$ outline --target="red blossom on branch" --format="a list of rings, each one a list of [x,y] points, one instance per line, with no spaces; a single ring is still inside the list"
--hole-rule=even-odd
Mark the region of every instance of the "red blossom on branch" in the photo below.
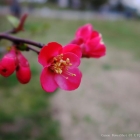
[[[43,66],[43,69],[40,78],[41,84],[43,89],[48,92],[52,92],[56,90],[59,87],[64,90],[74,90],[78,88],[80,84],[81,80],[82,74],[78,68],[76,68],[80,65],[81,51],[80,47],[76,45],[72,44],[68,45],[63,48],[61,45],[55,42],[48,43],[50,44],[44,46],[40,52],[38,58],[39,63]]]
[[[82,57],[86,57],[88,58],[92,57],[95,58],[99,58],[105,55],[106,53],[106,47],[103,42],[102,39],[102,37],[100,33],[94,30],[93,29],[91,24],[85,24],[85,25],[78,28],[75,35],[75,39],[70,42],[73,44],[75,44],[80,45],[82,52]]]
[[[16,76],[19,82],[23,84],[25,84],[29,82],[31,78],[31,73],[29,64],[27,59],[22,55],[21,51],[33,51],[37,53],[38,55],[38,60],[39,62],[43,67],[40,78],[41,85],[44,90],[48,92],[52,92],[54,91],[59,87],[64,90],[68,90],[69,91],[74,90],[78,88],[81,82],[82,74],[78,68],[79,64],[80,66],[80,61],[81,57],[92,58],[99,58],[105,55],[106,53],[106,47],[103,42],[101,34],[95,30],[93,28],[91,24],[86,24],[78,28],[75,34],[75,38],[71,41],[72,42],[64,47],[63,47],[59,44],[55,42],[48,43],[47,45],[33,41],[29,39],[17,38],[19,37],[12,36],[9,34],[15,34],[23,30],[24,30],[24,24],[28,14],[24,14],[17,25],[15,23],[16,20],[10,19],[14,24],[14,29],[10,30],[6,32],[0,33],[0,40],[5,39],[11,41],[14,45],[8,53],[6,53],[0,61],[0,75],[7,77],[16,72]],[[38,49],[33,48],[35,47],[39,48]],[[41,50],[37,50],[40,48],[41,48]]]

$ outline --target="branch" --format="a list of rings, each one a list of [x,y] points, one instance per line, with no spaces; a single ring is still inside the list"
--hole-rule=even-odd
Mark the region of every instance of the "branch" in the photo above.
[[[35,46],[39,48],[41,48],[45,45],[43,44],[29,40],[25,39],[23,39],[16,37],[11,36],[7,34],[0,34],[0,39],[5,39],[11,41],[15,43],[22,43],[29,44]]]
[[[40,51],[36,50],[28,45],[27,47],[28,49],[33,51],[37,53],[38,54],[40,53],[38,52]]]

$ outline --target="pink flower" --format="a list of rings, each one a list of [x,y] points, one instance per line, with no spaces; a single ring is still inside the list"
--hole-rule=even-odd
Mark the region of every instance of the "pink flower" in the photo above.
[[[61,45],[55,42],[52,42],[47,45],[43,47],[39,54],[38,59],[39,63],[44,67],[42,71],[40,79],[41,83],[43,89],[48,92],[52,92],[56,90],[59,87],[64,90],[73,90],[78,88],[80,84],[81,80],[82,74],[77,67],[80,65],[81,51],[80,47],[76,45],[72,44],[68,45],[63,48],[62,47]]]
[[[16,54],[12,49],[11,51],[4,55],[4,56],[0,62],[0,74],[5,77],[7,77],[14,73],[14,72],[16,68]]]
[[[22,55],[20,51],[17,51],[17,60],[18,62],[16,70],[16,74],[17,78],[20,83],[25,84],[29,82],[31,78],[31,73],[29,64],[27,59]]]
[[[88,58],[92,57],[95,58],[99,58],[105,55],[106,51],[106,47],[103,42],[102,39],[102,37],[100,33],[94,30],[93,29],[91,24],[86,24],[86,25],[79,27],[77,31],[76,30],[75,39],[70,42],[73,44],[75,44],[80,45],[80,46],[82,50],[82,57],[86,57]]]

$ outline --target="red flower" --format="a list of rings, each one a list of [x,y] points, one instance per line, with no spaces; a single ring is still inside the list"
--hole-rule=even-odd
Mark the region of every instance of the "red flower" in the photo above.
[[[79,87],[81,80],[82,75],[78,68],[77,67],[79,66],[80,62],[81,54],[81,50],[79,46],[72,44],[68,45],[63,48],[62,47],[61,45],[55,42],[52,42],[47,45],[43,47],[39,54],[38,59],[39,63],[44,67],[42,71],[40,79],[41,83],[43,89],[48,92],[52,92],[54,91],[59,87],[64,90],[73,90]]]
[[[27,60],[21,53],[21,52],[14,47],[12,47],[10,51],[6,54],[4,56],[0,62],[0,74],[5,77],[7,77],[14,73],[15,69],[16,70],[16,74],[17,78],[20,83],[24,84],[29,82],[31,78],[31,74],[29,64]]]
[[[85,57],[89,58],[90,57],[96,58],[100,58],[100,57],[105,55],[106,51],[106,48],[102,40],[102,37],[100,33],[94,30],[93,29],[91,24],[87,24],[83,26],[82,26],[76,31],[75,38],[71,43],[74,44],[80,45],[80,46],[82,50],[82,56]]]

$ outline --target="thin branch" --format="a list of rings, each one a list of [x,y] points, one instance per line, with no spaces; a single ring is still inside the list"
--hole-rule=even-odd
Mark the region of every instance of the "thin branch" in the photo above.
[[[35,49],[28,45],[27,47],[28,49],[33,51],[37,53],[38,55],[39,53],[39,51]]]
[[[10,36],[12,35],[4,34],[0,34],[0,39],[5,39],[11,41],[15,43],[22,43],[29,44],[35,46],[39,48],[41,48],[45,45],[43,44],[29,40],[16,37]]]

